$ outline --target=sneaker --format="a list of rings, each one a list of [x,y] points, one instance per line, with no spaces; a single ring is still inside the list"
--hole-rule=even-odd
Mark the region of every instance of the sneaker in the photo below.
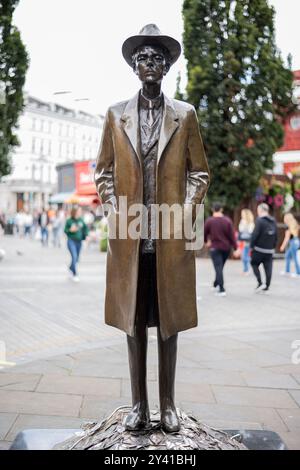
[[[78,282],[80,281],[78,276],[76,275],[74,276],[73,277],[73,282],[79,283]]]
[[[218,291],[219,287],[217,286],[211,286],[210,290],[214,292]]]
[[[265,289],[266,286],[262,284],[258,284],[256,288],[255,287],[255,292],[258,293]]]
[[[214,295],[220,297],[225,297],[227,295],[225,290],[219,290],[217,291],[216,291]]]
[[[295,278],[300,277],[300,275],[296,273],[291,273],[290,276],[291,278]]]
[[[291,274],[289,272],[285,271],[281,271],[280,274],[282,276],[288,276]]]

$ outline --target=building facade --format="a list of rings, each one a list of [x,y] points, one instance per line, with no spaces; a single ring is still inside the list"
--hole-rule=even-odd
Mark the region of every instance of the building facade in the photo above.
[[[294,82],[293,86],[294,88],[293,99],[295,104],[297,104],[297,110],[292,115],[288,117],[284,124],[284,145],[274,154],[274,174],[285,174],[287,175],[300,174],[300,70],[294,72]]]
[[[24,208],[31,210],[47,206],[52,195],[57,192],[57,165],[64,163],[89,160],[95,160],[100,142],[103,123],[103,117],[64,107],[55,103],[44,102],[31,96],[27,96],[24,111],[20,118],[17,132],[20,146],[15,149],[12,158],[12,173],[8,176],[3,178],[0,184],[0,210],[8,214],[12,214]]]

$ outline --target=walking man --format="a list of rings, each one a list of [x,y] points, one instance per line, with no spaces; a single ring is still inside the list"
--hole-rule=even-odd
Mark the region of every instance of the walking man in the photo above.
[[[230,254],[231,249],[233,248],[235,257],[238,253],[236,240],[235,238],[233,224],[230,218],[223,215],[223,206],[218,202],[213,205],[213,215],[206,220],[204,228],[204,240],[210,251],[210,255],[212,260],[215,271],[215,280],[213,284],[213,288],[215,291],[215,295],[220,296],[226,296],[226,292],[224,286],[224,279],[223,270],[226,262]]]
[[[269,206],[264,203],[258,205],[257,210],[258,217],[256,221],[255,228],[252,234],[250,245],[252,249],[251,266],[252,264],[253,271],[258,283],[256,288],[256,292],[261,292],[259,291],[268,292],[271,283],[273,260],[273,256],[277,242],[277,228],[275,219],[269,215]],[[266,281],[264,285],[262,282],[261,275],[259,267],[261,263],[263,265]]]

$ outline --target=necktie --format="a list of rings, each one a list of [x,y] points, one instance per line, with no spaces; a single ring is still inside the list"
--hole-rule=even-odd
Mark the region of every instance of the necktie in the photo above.
[[[153,102],[152,100],[148,100],[149,107],[148,110],[148,114],[147,118],[148,120],[148,124],[151,128],[153,126],[154,120],[153,111],[154,107]]]

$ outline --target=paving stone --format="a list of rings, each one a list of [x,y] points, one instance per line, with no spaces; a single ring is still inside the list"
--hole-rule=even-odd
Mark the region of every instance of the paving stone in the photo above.
[[[63,376],[47,375],[42,377],[37,389],[37,392],[46,392],[76,395],[92,394],[97,396],[106,397],[120,397],[121,387],[121,382],[119,379],[107,378]]]
[[[10,446],[11,446],[12,442],[6,441],[0,441],[0,451],[9,450]]]
[[[131,399],[124,397],[122,397],[116,400],[109,400],[100,398],[96,396],[85,396],[83,402],[80,412],[80,417],[86,419],[90,419],[98,421],[99,420],[110,415],[114,410],[120,406],[128,405],[127,406],[131,405]]]
[[[218,403],[233,405],[249,406],[277,408],[297,408],[296,404],[285,390],[280,390],[244,387],[236,387],[213,385],[212,389]]]
[[[13,390],[30,391],[34,391],[42,375],[36,374],[20,374],[22,373],[17,374],[8,372],[0,372],[0,390]]]
[[[294,389],[300,389],[300,384],[291,376],[287,374],[279,374],[275,372],[269,372],[265,370],[257,370],[255,371],[248,371],[242,372],[242,375],[248,385],[252,387],[262,387],[280,389],[285,389],[289,388]]]
[[[206,345],[202,345],[198,342],[196,343],[187,344],[183,345],[179,345],[178,351],[180,356],[187,358],[195,362],[201,361],[202,359],[209,360],[214,360],[218,361],[222,360],[226,360],[226,354],[224,351],[220,351],[214,348],[211,348]]]
[[[0,413],[0,440],[6,439],[5,438],[6,436],[17,417],[17,414],[13,413]]]
[[[53,362],[49,360],[38,360],[31,362],[14,367],[13,372],[22,374],[26,373],[27,374],[52,374],[69,375],[70,371],[67,368],[59,366]]]
[[[292,377],[296,380],[299,385],[300,383],[300,373],[298,374],[299,373],[295,374],[292,374]]]
[[[274,339],[274,337],[267,340],[255,340],[249,341],[249,344],[256,349],[257,348],[266,351],[270,351],[285,357],[285,358],[290,360],[292,352],[291,346],[294,336],[293,332],[291,330],[289,339]]]
[[[34,415],[22,414],[18,416],[18,417],[7,436],[6,435],[6,440],[13,441],[18,433],[26,429],[60,429],[64,428],[79,429],[86,420],[80,418],[56,416],[48,416]]]
[[[300,365],[295,365],[291,363],[288,364],[265,368],[266,370],[280,374],[289,374],[294,376],[299,374],[300,376]]]
[[[207,425],[208,425],[216,429],[225,430],[235,429],[238,430],[262,430],[263,428],[261,424],[257,422],[236,421],[224,420],[217,420],[209,419],[205,421]]]
[[[245,345],[241,340],[237,340],[234,338],[220,335],[215,337],[210,336],[209,338],[201,338],[201,343],[208,345],[210,348],[214,348],[221,351],[227,351],[227,350],[231,351],[237,349],[244,349],[242,348],[246,346]]]
[[[124,364],[114,364],[102,362],[101,364],[97,364],[90,362],[81,361],[77,364],[75,364],[73,369],[71,373],[72,376],[77,376],[98,377],[107,378],[105,377],[114,378],[122,378],[129,379],[129,368],[128,363]],[[154,367],[148,364],[147,371],[148,369],[148,376],[149,380],[153,380],[157,379],[157,367]]]
[[[216,370],[193,368],[182,368],[178,367],[176,372],[177,380],[187,384],[191,383],[208,384],[238,385],[245,385],[245,382],[239,372],[233,371]]]
[[[289,392],[293,399],[295,400],[299,407],[300,407],[300,389],[299,391],[297,390],[289,390]]]
[[[186,412],[194,414],[199,420],[205,423],[213,420],[216,421],[225,421],[233,423],[236,422],[250,422],[259,423],[264,429],[275,430],[288,431],[287,427],[278,414],[273,408],[268,408],[249,406],[214,404],[198,404],[190,402],[181,402],[177,404]]]
[[[226,360],[218,361],[203,360],[198,362],[198,367],[202,369],[207,369],[227,371],[234,371],[238,372],[243,371],[255,371],[259,370],[258,366],[247,361],[241,360],[235,357],[234,359],[226,357]],[[194,363],[191,364],[195,367]]]
[[[17,413],[23,413],[43,415],[70,416],[78,416],[79,411],[82,401],[82,397],[78,395],[30,392],[14,391],[4,391],[0,390],[0,412]]]
[[[300,433],[298,432],[293,431],[289,432],[281,432],[280,436],[286,445],[289,450],[300,450]]]
[[[192,402],[201,403],[215,403],[215,399],[210,386],[206,384],[195,384],[189,383],[188,386],[184,383],[176,381],[175,388],[175,392],[176,402],[183,400]],[[159,386],[158,382],[148,381],[148,397],[158,403],[159,399]],[[122,380],[122,386],[121,390],[122,397],[126,397],[129,401],[131,397],[131,386],[129,380]]]
[[[241,359],[249,362],[257,366],[264,367],[279,365],[284,365],[287,361],[286,357],[276,353],[262,350],[258,348],[249,348],[245,349],[231,351],[227,351],[227,355],[236,356],[236,355]]]
[[[300,435],[300,409],[277,409],[277,411],[280,416],[286,425],[289,431],[297,431]]]

